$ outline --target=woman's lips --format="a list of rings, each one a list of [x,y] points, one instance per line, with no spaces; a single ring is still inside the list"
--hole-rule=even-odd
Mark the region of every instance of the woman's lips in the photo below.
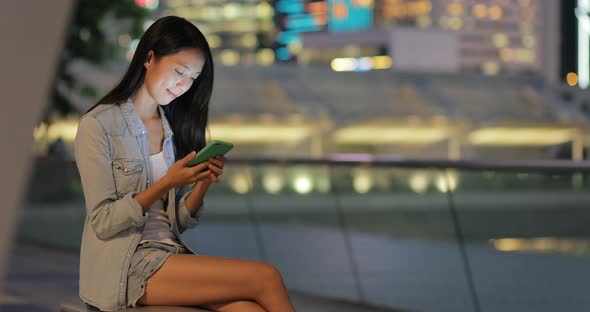
[[[166,89],[166,90],[168,93],[172,98],[176,98],[178,96],[176,95],[172,92],[170,90]]]

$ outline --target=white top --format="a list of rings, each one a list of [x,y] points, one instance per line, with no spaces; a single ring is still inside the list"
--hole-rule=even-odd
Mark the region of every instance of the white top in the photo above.
[[[174,245],[180,245],[171,229],[171,225],[166,213],[164,210],[164,199],[162,198],[158,200],[149,208],[148,213],[149,217],[143,228],[143,233],[140,242],[151,241],[157,241],[163,243]],[[168,170],[168,167],[164,157],[163,152],[149,156],[152,170],[152,172],[150,179],[155,182],[154,183],[164,177]]]

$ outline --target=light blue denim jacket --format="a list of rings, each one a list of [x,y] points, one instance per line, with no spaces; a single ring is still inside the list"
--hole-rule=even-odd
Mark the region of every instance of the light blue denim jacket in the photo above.
[[[75,156],[82,183],[87,214],[81,244],[79,294],[83,301],[102,310],[110,311],[126,307],[126,293],[127,275],[131,258],[141,238],[144,225],[149,216],[132,196],[144,190],[153,182],[149,180],[151,169],[146,130],[131,101],[114,105],[100,105],[82,117],[79,124],[74,144]],[[167,213],[174,232],[182,245],[194,253],[182,240],[180,233],[197,225],[199,215],[192,217],[185,204],[185,200],[194,184],[170,190],[168,194]],[[159,107],[165,138],[163,146],[164,157],[169,167],[174,163],[175,157],[172,131],[161,107]]]

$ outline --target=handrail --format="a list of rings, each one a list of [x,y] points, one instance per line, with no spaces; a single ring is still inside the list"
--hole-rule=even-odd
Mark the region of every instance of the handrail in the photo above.
[[[341,154],[323,158],[271,157],[234,157],[230,152],[228,165],[259,169],[262,177],[267,166],[295,167],[301,165],[336,168],[322,172],[335,181],[326,193],[296,194],[292,192],[265,194],[263,179],[247,178],[249,192],[242,194],[225,186],[208,201],[210,219],[199,228],[200,233],[187,231],[205,253],[236,255],[272,263],[285,270],[287,282],[295,289],[319,296],[333,297],[364,304],[423,311],[436,310],[443,303],[443,310],[480,312],[495,308],[496,303],[517,311],[527,299],[536,306],[547,305],[559,311],[559,304],[571,307],[582,304],[590,305],[582,293],[578,294],[583,278],[566,281],[589,267],[569,242],[563,244],[576,259],[552,255],[549,269],[546,255],[500,252],[499,245],[492,245],[490,239],[509,242],[513,240],[542,239],[554,237],[580,241],[589,237],[584,222],[587,211],[587,184],[583,175],[590,170],[590,161],[575,162],[564,160],[426,159],[349,154]],[[31,186],[28,200],[37,199],[25,211],[20,236],[30,241],[77,249],[85,216],[81,191],[66,180],[63,189],[53,190],[42,180],[30,179],[44,187]],[[391,192],[352,193],[349,176],[340,181],[346,171],[353,171],[358,166],[365,168],[400,168],[439,171],[427,175],[430,181],[444,179],[447,187],[464,178],[464,188],[438,188],[440,192],[414,193],[398,182],[411,177],[407,172],[384,172],[392,177]],[[78,179],[73,161],[52,159],[62,164],[46,163],[36,172],[63,172],[63,179]],[[531,281],[523,285],[522,292],[514,292],[512,288],[497,287],[484,278],[496,274],[493,281],[510,286],[516,276]],[[551,274],[553,285],[541,289],[534,286],[543,281],[545,269]],[[542,180],[535,175],[487,174],[494,171],[529,172],[540,173]],[[458,174],[454,170],[476,171],[474,176]],[[390,301],[389,285],[400,293]],[[221,241],[205,239],[197,241],[197,237],[219,237]],[[490,294],[506,302],[488,301]],[[554,180],[553,172],[566,174]],[[53,228],[66,229],[62,231],[47,231]],[[60,202],[52,199],[61,194]],[[47,174],[53,182],[57,177]],[[552,302],[545,297],[557,298]],[[554,273],[564,271],[563,276]]]
[[[259,157],[229,156],[228,161],[232,163],[241,164],[306,165],[333,165],[338,166],[361,165],[418,168],[445,169],[454,169],[478,171],[486,170],[553,173],[562,172],[590,172],[590,161],[552,160],[521,160],[473,159],[451,160],[446,159],[424,158],[387,157],[367,155],[338,155],[329,157],[321,158],[285,157]],[[72,160],[64,160],[64,162],[75,162]]]
[[[338,156],[323,158],[316,158],[252,157],[228,157],[228,161],[232,163],[245,164],[308,165],[359,165],[382,166],[407,167],[418,168],[451,169],[472,170],[476,171],[487,170],[528,172],[590,172],[590,161],[581,161],[577,162],[566,160],[508,160],[486,159],[470,159],[458,160],[403,158],[391,157],[361,156],[353,155],[355,156]]]

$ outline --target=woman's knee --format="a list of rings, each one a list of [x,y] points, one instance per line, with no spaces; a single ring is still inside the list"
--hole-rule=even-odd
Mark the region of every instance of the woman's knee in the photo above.
[[[270,264],[269,264],[264,263],[261,272],[262,276],[261,276],[264,281],[265,286],[268,288],[276,289],[276,287],[281,286],[279,287],[284,287],[284,283],[283,278],[279,270],[274,266]]]

